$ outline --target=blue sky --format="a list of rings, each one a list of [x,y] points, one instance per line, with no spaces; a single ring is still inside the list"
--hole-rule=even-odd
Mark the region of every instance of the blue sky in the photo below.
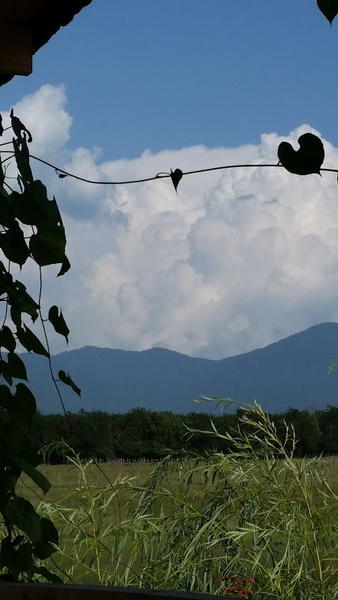
[[[34,58],[34,73],[28,78],[18,77],[2,89],[2,105],[9,105],[37,89],[44,83],[65,84],[69,111],[73,116],[72,141],[73,145],[100,146],[108,158],[134,157],[149,149],[155,151],[201,144],[211,147],[258,143],[261,133],[275,131],[284,136],[301,123],[309,123],[334,143],[338,143],[337,112],[338,86],[338,23],[331,28],[317,8],[315,0],[286,0],[282,2],[242,0],[171,0],[169,4],[163,0],[93,0],[92,4],[81,12],[68,27],[62,29]]]
[[[32,152],[68,171],[97,180],[135,179],[178,167],[185,171],[223,164],[277,162],[277,148],[282,139],[297,145],[297,138],[306,131],[321,136],[326,151],[325,166],[338,168],[338,21],[331,28],[313,0],[209,0],[95,0],[34,56],[34,73],[28,78],[17,77],[0,91],[1,107],[5,123],[11,106],[33,134]],[[280,169],[236,169],[183,178],[176,195],[169,179],[133,186],[90,186],[67,178],[60,180],[54,172],[34,163],[34,174],[45,182],[60,204],[66,227],[72,269],[60,280],[52,269],[46,269],[45,303],[61,305],[71,330],[70,348],[90,345],[142,350],[156,345],[197,356],[219,358],[248,351],[324,321],[338,321],[338,186],[334,174],[297,176]],[[53,351],[64,350],[63,340],[55,339]],[[31,271],[33,285],[37,276]]]

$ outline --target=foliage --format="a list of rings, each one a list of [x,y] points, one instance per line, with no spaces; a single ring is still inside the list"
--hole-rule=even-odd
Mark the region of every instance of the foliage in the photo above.
[[[324,459],[298,459],[294,456],[296,442],[293,428],[285,424],[280,436],[273,421],[257,406],[243,409],[237,426],[225,433],[220,433],[214,423],[205,431],[190,430],[191,434],[225,440],[229,446],[228,454],[213,451],[207,456],[184,457],[179,460],[169,455],[163,458],[149,474],[143,484],[130,477],[121,475],[110,481],[108,468],[104,470],[105,485],[90,482],[90,461],[82,462],[77,453],[66,447],[67,459],[78,471],[77,483],[66,496],[56,501],[42,500],[37,512],[53,521],[60,532],[59,551],[53,560],[59,576],[68,582],[169,589],[221,594],[234,587],[246,591],[246,598],[254,591],[254,599],[297,600],[326,600],[337,597],[338,499],[327,477],[327,466]]]
[[[338,13],[338,1],[336,0],[317,0],[317,3],[319,8],[331,24],[334,19]]]
[[[110,414],[100,411],[68,413],[68,417],[56,414],[44,415],[36,411],[33,419],[32,432],[38,447],[62,439],[76,451],[82,459],[94,458],[101,460],[109,460],[115,458],[137,459],[142,458],[159,459],[170,450],[178,454],[182,451],[201,454],[215,450],[227,453],[229,445],[225,438],[211,438],[197,434],[191,438],[187,437],[186,424],[189,428],[206,430],[211,418],[219,431],[226,433],[232,427],[236,426],[241,415],[241,409],[234,414],[209,415],[205,413],[192,412],[185,415],[137,408],[125,414]],[[329,406],[326,410],[317,410],[313,412],[291,408],[284,413],[271,415],[279,432],[284,429],[284,421],[295,428],[297,440],[295,457],[309,457],[319,455],[338,455],[338,407]],[[63,462],[63,456],[56,447],[50,457],[52,463]],[[68,419],[73,426],[68,428]]]
[[[31,503],[19,496],[16,491],[16,486],[21,473],[25,473],[45,494],[50,486],[48,481],[37,469],[41,458],[31,438],[31,428],[36,409],[36,401],[27,384],[16,380],[27,381],[26,367],[16,351],[18,343],[28,351],[43,355],[50,361],[49,347],[45,323],[48,319],[43,319],[41,309],[42,281],[41,266],[59,264],[60,268],[58,275],[63,275],[71,266],[65,253],[66,239],[65,231],[55,198],[49,201],[46,188],[40,180],[34,180],[30,165],[28,145],[32,140],[32,135],[11,109],[11,126],[4,129],[1,121],[1,135],[10,128],[14,134],[13,139],[3,143],[1,147],[12,147],[12,150],[1,150],[8,155],[5,159],[0,158],[0,247],[6,263],[0,260],[0,298],[4,307],[0,335],[0,510],[5,533],[0,544],[0,579],[18,581],[46,578],[52,581],[59,581],[57,577],[41,563],[52,554],[58,541],[58,534],[53,522],[38,514]],[[38,299],[33,299],[23,282],[14,277],[15,265],[21,270],[29,259],[38,266],[40,285]],[[69,330],[58,307],[54,306],[49,309],[49,320],[54,330],[67,338]],[[13,189],[8,182],[8,161],[14,158],[17,166],[17,189]],[[44,344],[27,324],[28,317],[32,323],[40,323],[45,339]],[[60,377],[63,382],[74,387],[69,377]]]

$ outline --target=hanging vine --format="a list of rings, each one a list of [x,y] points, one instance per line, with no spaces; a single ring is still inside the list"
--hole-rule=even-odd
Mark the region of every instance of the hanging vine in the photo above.
[[[36,400],[27,384],[28,376],[24,362],[17,352],[18,344],[29,352],[42,355],[51,361],[45,322],[48,321],[55,331],[68,339],[69,330],[60,308],[54,305],[48,309],[48,318],[43,318],[41,305],[42,287],[42,267],[54,264],[60,264],[59,277],[69,270],[70,264],[65,252],[66,236],[62,220],[55,198],[49,201],[46,188],[42,182],[34,179],[30,165],[28,144],[32,141],[32,135],[12,110],[10,114],[11,124],[4,129],[0,116],[0,134],[11,128],[14,135],[10,143],[13,149],[10,156],[2,161],[0,156],[0,245],[6,264],[0,260],[0,298],[3,307],[0,333],[0,514],[2,533],[0,545],[0,579],[14,581],[31,581],[42,578],[55,582],[60,580],[41,563],[52,554],[58,541],[58,533],[52,522],[38,514],[31,503],[16,493],[17,481],[24,472],[45,494],[49,490],[50,484],[37,468],[42,458],[36,450],[30,435],[32,420],[36,410]],[[25,285],[12,274],[13,263],[19,266],[20,273],[27,261],[34,261],[39,271],[40,288],[36,299],[30,294]],[[7,174],[8,159],[14,156],[17,172],[17,190],[11,188]],[[51,368],[53,382],[58,386],[58,380],[80,392],[68,373],[60,371],[57,381]],[[31,328],[36,322],[41,324],[44,335],[43,343]]]

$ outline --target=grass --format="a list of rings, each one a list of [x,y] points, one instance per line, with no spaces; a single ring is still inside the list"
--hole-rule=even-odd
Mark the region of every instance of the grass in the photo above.
[[[90,463],[82,463],[77,455],[68,448],[68,464],[55,467],[42,465],[41,469],[50,479],[53,486],[45,498],[37,498],[35,489],[23,479],[20,483],[20,492],[38,506],[39,511],[53,519],[60,532],[60,544],[49,565],[65,582],[146,587],[212,593],[233,592],[235,579],[243,597],[260,599],[273,598],[280,600],[330,600],[338,597],[337,571],[338,547],[338,459],[293,459],[295,443],[293,430],[286,427],[284,439],[278,438],[274,425],[258,405],[244,410],[238,431],[221,433],[212,425],[206,435],[225,437],[232,446],[231,454],[212,453],[207,457],[182,457],[178,462],[167,458],[155,465],[110,463],[97,466]]]

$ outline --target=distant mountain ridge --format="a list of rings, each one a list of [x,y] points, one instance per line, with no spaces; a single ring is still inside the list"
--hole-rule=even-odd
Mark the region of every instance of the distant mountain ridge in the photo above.
[[[310,410],[338,404],[338,371],[328,375],[328,367],[338,360],[338,323],[323,323],[256,350],[220,360],[214,360],[192,357],[162,348],[154,348],[143,351],[127,351],[87,346],[80,349],[67,351],[53,357],[54,370],[66,370],[82,390],[81,399],[60,383],[67,410],[73,412],[96,409],[113,413],[124,412],[136,407],[181,413],[195,411],[212,412],[212,406],[193,402],[203,395],[208,396],[229,397],[240,402],[259,402],[267,411],[280,412],[291,407]],[[45,413],[62,412],[59,400],[52,385],[46,358],[26,353],[24,357],[31,386],[37,398],[39,410]]]

